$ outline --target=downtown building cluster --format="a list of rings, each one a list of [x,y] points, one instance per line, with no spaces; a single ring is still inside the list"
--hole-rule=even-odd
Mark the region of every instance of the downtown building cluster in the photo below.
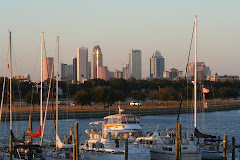
[[[104,66],[103,61],[103,54],[101,49],[99,45],[93,47],[91,54],[91,61],[88,61],[88,48],[80,47],[82,48],[77,48],[76,57],[72,57],[72,64],[61,63],[60,81],[66,81],[72,83],[82,83],[89,79],[99,79],[108,80],[116,78],[118,79],[122,78],[127,80],[132,77],[138,80],[142,79],[142,54],[141,50],[135,49],[129,50],[129,61],[123,65],[122,70],[116,70],[110,71],[107,66]],[[170,68],[169,70],[165,70],[165,59],[159,51],[155,51],[150,59],[150,66],[149,77],[145,79],[167,79],[171,80],[184,78],[184,73],[175,68]],[[204,62],[197,62],[197,78],[200,80],[209,80],[214,81],[226,79],[226,77],[232,77],[234,76],[218,76],[216,73],[212,78],[210,67],[206,66]],[[51,79],[54,78],[54,57],[43,57],[43,80]],[[194,76],[195,65],[194,62],[189,62],[187,68],[186,77],[191,80]],[[12,78],[18,79],[22,81],[30,81],[30,75],[24,76],[16,75]],[[234,79],[239,79],[238,75],[234,77]]]

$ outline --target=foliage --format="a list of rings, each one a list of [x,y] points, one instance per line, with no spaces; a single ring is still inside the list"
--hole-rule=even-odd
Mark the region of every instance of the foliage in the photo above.
[[[40,93],[35,91],[34,92],[30,91],[26,94],[25,102],[28,103],[30,103],[34,105],[35,104],[40,104]]]
[[[162,100],[166,102],[166,106],[169,104],[167,102],[171,100],[175,100],[179,98],[178,95],[174,89],[169,87],[163,87],[165,88],[161,88],[160,93],[160,100]]]
[[[235,98],[236,99],[239,95],[239,91],[232,88],[226,87],[222,88],[220,88],[219,91],[219,96],[223,99]]]
[[[145,101],[147,96],[146,97],[146,93],[142,91],[134,90],[136,91],[132,91],[131,94],[134,99],[138,101],[143,100],[141,101]]]
[[[91,100],[91,95],[87,92],[83,90],[79,90],[81,91],[77,91],[73,98],[73,100],[79,105],[83,105],[81,106],[86,105],[90,104],[92,99]]]

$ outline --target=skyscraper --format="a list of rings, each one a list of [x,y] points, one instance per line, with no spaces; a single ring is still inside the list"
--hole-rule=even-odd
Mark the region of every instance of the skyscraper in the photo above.
[[[124,66],[122,70],[123,74],[123,79],[127,80],[129,77],[129,63],[125,63],[127,64],[124,64]]]
[[[77,81],[77,57],[73,57],[73,82],[76,83]]]
[[[43,69],[42,67],[43,71],[43,81],[46,80],[51,79],[49,78],[54,78],[54,58],[52,57],[43,57]]]
[[[198,80],[209,79],[211,78],[211,72],[210,68],[205,65],[205,62],[197,62],[197,78]],[[189,62],[188,65],[186,76],[189,78],[193,78],[194,76],[195,66],[195,62]]]
[[[98,78],[98,66],[103,66],[103,57],[101,49],[99,46],[100,45],[98,45],[94,47],[92,52],[91,59],[91,77],[92,79],[97,78]]]
[[[141,50],[136,50],[138,49],[133,50],[133,49],[129,51],[129,72],[130,76],[134,77],[136,79],[140,79],[142,78],[141,57]]]
[[[164,59],[159,51],[156,51],[150,59],[150,77],[152,78],[156,78],[163,77],[163,72],[165,69]]]
[[[61,80],[65,81],[72,82],[73,78],[73,65],[70,65],[64,64],[62,62],[61,67]]]
[[[88,72],[88,49],[86,48],[81,47],[83,48],[77,48],[77,81],[81,83],[83,82],[83,80],[87,78]]]

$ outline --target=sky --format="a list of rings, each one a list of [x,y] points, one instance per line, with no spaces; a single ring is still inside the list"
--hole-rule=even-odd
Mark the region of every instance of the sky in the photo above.
[[[198,61],[203,61],[212,71],[212,75],[217,72],[220,75],[240,75],[240,62],[240,30],[240,0],[167,0],[92,0],[43,0],[39,1],[23,0],[12,0],[10,1],[1,1],[0,8],[0,76],[4,75],[8,45],[9,29],[12,33],[13,51],[13,74],[30,74],[33,81],[40,80],[40,66],[41,32],[44,32],[44,36],[46,47],[46,56],[53,57],[56,53],[56,38],[58,34],[60,38],[60,62],[68,64],[72,64],[72,57],[76,57],[77,48],[84,47],[88,47],[88,56],[90,61],[92,49],[95,45],[100,45],[103,55],[103,65],[108,67],[109,71],[118,70],[122,70],[123,65],[128,62],[129,55],[128,53],[130,49],[140,49],[142,52],[142,78],[149,77],[150,67],[150,58],[156,50],[159,50],[165,59],[165,70],[172,68],[176,68],[184,71],[187,61],[191,37],[195,17],[197,14],[198,20],[198,34],[197,43]],[[190,60],[193,61],[194,57],[194,46],[193,46]]]

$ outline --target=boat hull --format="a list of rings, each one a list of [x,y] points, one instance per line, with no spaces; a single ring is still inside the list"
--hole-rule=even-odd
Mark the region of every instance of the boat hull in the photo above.
[[[169,153],[165,152],[151,151],[151,159],[154,160],[174,160],[176,159],[175,154],[175,152]],[[185,160],[201,160],[202,153],[201,152],[193,153],[189,152],[191,153],[183,153],[182,155],[182,159]]]

